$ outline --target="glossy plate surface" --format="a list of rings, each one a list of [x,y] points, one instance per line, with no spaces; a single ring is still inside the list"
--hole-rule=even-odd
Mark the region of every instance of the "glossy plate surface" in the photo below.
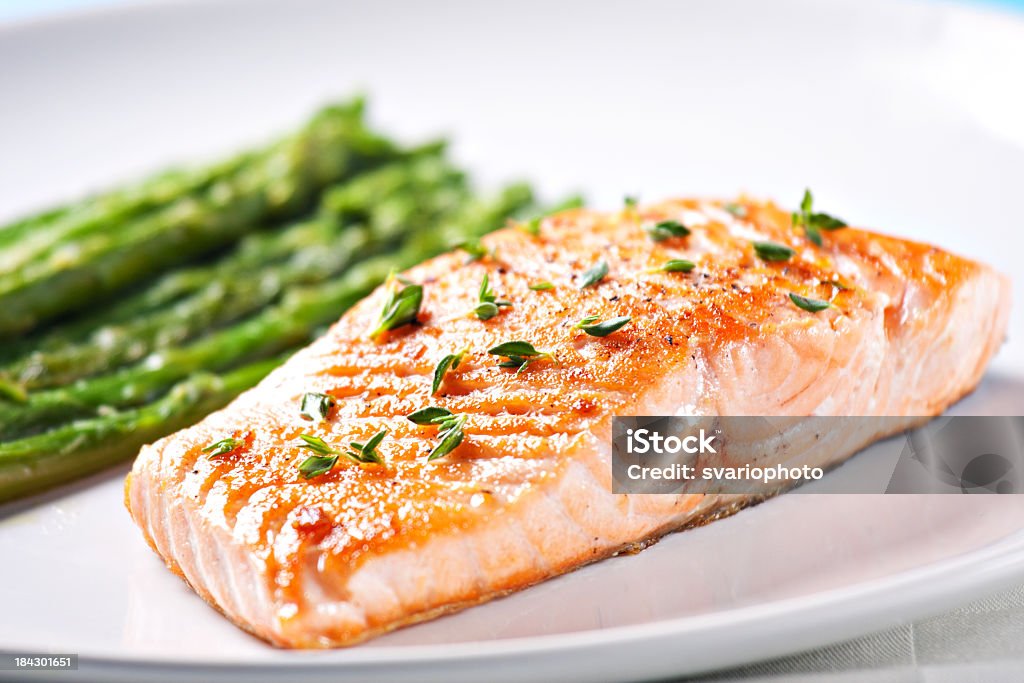
[[[327,1],[154,4],[0,28],[0,150],[0,218],[175,161],[202,158],[287,128],[330,97],[365,90],[379,123],[411,139],[448,132],[458,140],[454,151],[488,181],[529,176],[550,194],[583,189],[593,205],[614,207],[626,193],[652,200],[674,194],[732,195],[742,190],[795,205],[806,184],[814,188],[820,208],[859,224],[938,244],[1015,274],[1024,249],[1017,202],[1024,170],[1024,94],[1013,86],[1024,69],[1024,21],[992,10],[932,2],[847,1],[823,2],[640,2],[627,5],[568,2],[341,3]],[[0,651],[77,652],[83,657],[77,680],[338,680],[343,673],[357,680],[523,680],[572,675],[599,681],[664,676],[726,666],[807,648],[941,610],[1024,579],[1024,497],[789,495],[703,528],[670,537],[638,555],[615,558],[504,599],[342,652],[277,651],[242,633],[193,595],[147,548],[122,507],[121,470],[31,503],[0,508]],[[978,392],[954,408],[970,414],[1024,414],[1024,325],[1016,309],[1009,338]],[[872,462],[870,451],[828,476]],[[1021,277],[1015,280],[1017,302],[1024,299]]]

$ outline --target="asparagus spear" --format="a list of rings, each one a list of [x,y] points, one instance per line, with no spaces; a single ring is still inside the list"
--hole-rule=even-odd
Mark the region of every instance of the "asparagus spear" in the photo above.
[[[237,172],[245,165],[252,162],[258,155],[251,152],[239,155],[225,162],[194,170],[175,170],[164,172],[139,184],[103,195],[86,199],[39,216],[30,217],[0,231],[0,273],[10,273],[50,254],[61,244],[85,234],[117,225],[182,197],[207,189],[215,182]]]
[[[78,382],[69,386],[33,393],[24,404],[0,403],[0,439],[14,438],[104,409],[128,407],[143,404],[156,398],[169,386],[195,372],[225,370],[241,362],[248,362],[296,347],[309,340],[318,327],[332,320],[384,278],[391,267],[391,258],[384,257],[362,264],[337,282],[290,292],[280,304],[234,326],[212,334],[184,347],[168,349],[152,355],[141,363],[113,373]]]
[[[109,307],[94,311],[73,321],[5,345],[0,351],[0,361],[5,367],[0,373],[6,372],[15,378],[22,373],[11,369],[12,365],[38,365],[27,361],[28,356],[58,353],[80,344],[107,336],[105,328],[119,326],[151,315],[188,297],[198,295],[213,282],[227,279],[242,278],[257,270],[285,259],[292,252],[303,247],[306,241],[307,221],[294,227],[280,232],[261,232],[246,236],[232,252],[219,260],[167,273],[137,293],[112,303]]]
[[[306,208],[321,188],[396,154],[392,144],[368,131],[360,118],[348,109],[332,108],[319,113],[303,131],[269,156],[257,159],[215,183],[198,197],[188,196],[121,226],[116,232],[98,231],[66,244],[41,260],[0,278],[0,340],[31,329],[52,318],[91,303],[165,269],[234,242],[259,222],[292,216]]]
[[[282,361],[276,358],[247,365],[222,376],[205,373],[199,374],[178,384],[161,399],[136,409],[70,423],[45,433],[0,445],[0,502],[27,495],[95,472],[130,457],[143,445],[194,422],[204,415],[223,406],[238,394],[254,385]]]
[[[365,248],[369,240],[364,230],[351,232],[339,240],[331,239],[320,231],[308,230],[309,244],[285,263],[271,264],[242,278],[232,277],[209,281],[194,294],[167,307],[123,323],[102,326],[81,342],[68,344],[58,349],[34,352],[0,371],[28,390],[59,386],[136,361],[155,351],[185,342],[203,332],[237,320],[273,302],[286,287],[321,280],[340,270],[357,254]]]
[[[244,152],[220,162],[193,169],[170,169],[136,184],[92,197],[37,215],[27,217],[10,225],[0,227],[0,247],[11,245],[0,253],[0,273],[13,271],[31,261],[52,253],[54,249],[72,238],[123,223],[128,219],[189,195],[211,188],[215,183],[236,173],[256,160],[266,158],[288,145],[291,139],[285,138],[261,150]],[[365,102],[358,98],[352,101],[326,110],[341,115],[362,116]]]
[[[77,382],[71,385],[34,393],[23,404],[0,403],[0,439],[14,438],[93,412],[102,407],[125,407],[151,401],[170,385],[191,373],[203,370],[223,370],[240,363],[280,352],[307,342],[321,326],[333,321],[345,310],[385,279],[391,270],[410,266],[447,248],[455,239],[478,235],[500,225],[509,214],[531,201],[529,190],[523,186],[512,186],[492,202],[472,202],[449,222],[447,229],[415,232],[407,244],[395,253],[371,258],[354,267],[336,281],[289,291],[280,303],[234,326],[213,333],[186,346],[167,349],[134,366],[109,374]]]
[[[428,157],[381,168],[327,193],[319,219],[298,224],[270,240],[261,235],[274,256],[291,251],[291,257],[281,263],[246,263],[252,259],[238,258],[241,267],[212,276],[195,293],[167,307],[114,324],[100,325],[85,340],[67,341],[50,348],[39,348],[0,368],[0,374],[29,389],[57,386],[132,362],[156,350],[183,342],[206,330],[217,328],[272,303],[288,287],[322,281],[340,272],[361,255],[367,255],[409,230],[409,226],[425,224],[414,215],[429,209],[435,213],[447,210],[443,202],[452,198],[447,190],[455,190],[460,197],[466,194],[463,178],[438,157]],[[343,223],[358,211],[360,219],[369,225],[348,231]]]
[[[72,206],[62,206],[37,214],[25,217],[0,227],[0,248],[5,248],[23,239],[27,236],[64,217],[72,210]]]

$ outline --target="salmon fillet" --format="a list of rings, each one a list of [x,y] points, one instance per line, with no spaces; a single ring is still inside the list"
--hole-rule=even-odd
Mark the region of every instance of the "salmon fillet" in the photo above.
[[[370,338],[392,284],[380,288],[344,315],[326,334],[227,407],[197,424],[142,449],[126,484],[126,503],[150,545],[202,597],[243,628],[277,646],[308,648],[342,646],[496,597],[628,549],[640,548],[666,533],[731,513],[751,501],[740,496],[611,494],[611,419],[613,415],[936,415],[975,387],[1006,331],[1010,293],[1009,279],[982,265],[925,245],[851,228],[826,232],[820,248],[776,205],[743,199],[735,203],[686,199],[609,213],[573,209],[544,219],[537,235],[513,225],[483,239],[488,255],[472,263],[461,250],[427,261],[404,274],[425,289],[417,322]],[[377,449],[383,464],[362,464],[342,456],[328,472],[306,479],[297,468],[311,453],[296,446],[304,433],[338,448],[385,430],[387,434]],[[427,461],[439,429],[412,423],[406,416],[429,405],[466,417],[463,442],[445,456]],[[517,372],[486,350],[515,339],[552,353]],[[605,338],[590,336],[573,327],[584,316],[630,316],[630,322]],[[485,273],[497,298],[512,303],[486,322],[472,314]],[[330,395],[336,403],[322,422],[300,417],[299,403],[307,391]],[[431,396],[432,373],[441,357],[466,349],[463,359]],[[751,242],[768,240],[795,251],[787,262],[760,259]],[[653,240],[648,229],[661,220],[678,221],[692,232]],[[833,302],[816,313],[796,306],[789,293]],[[214,455],[202,449],[227,437],[241,442],[232,452]],[[695,262],[691,272],[654,271],[671,258]],[[582,289],[588,269],[607,263],[607,276]],[[540,292],[529,287],[542,281],[554,286]]]

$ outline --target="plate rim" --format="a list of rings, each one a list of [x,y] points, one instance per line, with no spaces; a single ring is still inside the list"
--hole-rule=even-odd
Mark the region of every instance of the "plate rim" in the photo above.
[[[474,680],[486,671],[490,680],[521,680],[521,667],[528,664],[531,675],[557,674],[565,657],[573,657],[576,675],[595,680],[620,680],[636,667],[627,664],[626,671],[610,667],[608,653],[635,647],[635,656],[645,656],[687,637],[697,642],[720,639],[728,630],[737,648],[728,665],[732,667],[792,653],[784,638],[800,634],[803,651],[930,615],[992,593],[1024,579],[1024,527],[996,541],[938,561],[839,588],[717,612],[595,630],[460,643],[370,647],[315,651],[289,651],[287,660],[198,659],[179,661],[145,655],[116,657],[79,653],[79,670],[98,680],[128,680],[141,675],[152,681],[179,680],[181,676],[203,676],[202,680],[225,680],[243,674],[247,677],[290,675],[318,680],[320,676],[372,670],[377,680],[463,680]],[[644,675],[692,675],[722,666],[714,657],[679,648],[656,667],[646,661]],[[753,641],[770,622],[776,622],[774,636],[759,643]],[[503,665],[499,673],[492,667],[500,661]],[[0,654],[12,653],[0,647]],[[505,666],[518,661],[521,666]]]

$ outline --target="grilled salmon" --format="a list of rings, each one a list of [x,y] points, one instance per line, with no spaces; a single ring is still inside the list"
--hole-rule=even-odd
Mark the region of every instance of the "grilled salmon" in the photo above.
[[[457,250],[413,268],[361,301],[320,338],[222,411],[142,449],[126,484],[126,503],[150,545],[201,596],[243,628],[280,647],[338,647],[500,596],[617,553],[642,547],[666,533],[717,518],[752,502],[744,497],[713,495],[614,495],[610,460],[613,415],[936,415],[974,388],[1006,332],[1010,281],[990,268],[930,246],[825,222],[821,230],[768,202],[682,199],[606,213],[577,209],[489,234],[473,260]],[[395,325],[381,325],[383,309],[401,299],[410,282],[422,286],[422,301]],[[446,360],[434,393],[436,367]]]

